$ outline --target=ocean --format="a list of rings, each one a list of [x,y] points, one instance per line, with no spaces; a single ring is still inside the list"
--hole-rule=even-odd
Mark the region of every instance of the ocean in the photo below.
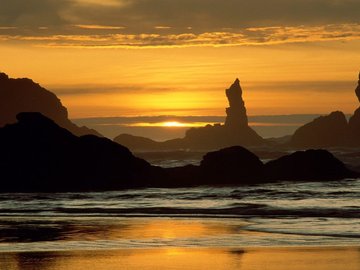
[[[207,187],[164,189],[143,189],[101,192],[79,193],[22,193],[0,194],[0,253],[15,252],[26,252],[129,249],[146,249],[175,247],[180,248],[237,248],[241,247],[328,246],[360,246],[360,179],[346,179],[341,181],[321,182],[287,182],[231,187]]]

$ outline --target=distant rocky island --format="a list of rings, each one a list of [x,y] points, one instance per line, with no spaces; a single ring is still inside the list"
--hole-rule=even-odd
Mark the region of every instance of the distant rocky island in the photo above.
[[[157,142],[147,138],[129,135],[130,134],[122,134],[113,139],[114,141],[125,146],[134,151],[139,150],[147,150],[153,151],[157,150],[180,149],[205,150],[218,149],[235,145],[250,146],[259,146],[266,145],[266,141],[253,130],[248,124],[248,118],[246,113],[246,109],[244,101],[242,97],[242,90],[239,79],[236,79],[234,83],[225,92],[230,105],[226,110],[227,117],[224,124],[207,125],[206,127],[192,128],[187,131],[184,138],[170,140],[163,142]]]

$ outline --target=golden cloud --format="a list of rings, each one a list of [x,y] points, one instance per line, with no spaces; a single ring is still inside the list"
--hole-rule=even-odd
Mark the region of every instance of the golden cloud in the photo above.
[[[29,43],[36,46],[55,47],[92,48],[146,48],[169,47],[211,46],[237,46],[260,45],[267,45],[291,43],[304,43],[341,40],[339,41],[360,40],[360,24],[333,24],[324,26],[270,27],[249,28],[235,32],[226,31],[216,32],[209,32],[197,34],[193,33],[167,34],[151,33],[153,34],[110,34],[88,35],[83,34],[71,35],[28,36],[16,35],[0,35],[1,40],[10,41],[21,41]],[[96,29],[114,29],[109,26],[85,25],[78,25],[78,27]]]

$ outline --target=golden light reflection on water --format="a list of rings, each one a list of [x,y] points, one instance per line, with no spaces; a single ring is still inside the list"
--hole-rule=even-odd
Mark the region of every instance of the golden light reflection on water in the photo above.
[[[215,220],[211,221],[192,220],[180,219],[139,219],[135,221],[128,220],[122,222],[121,226],[114,224],[110,227],[104,228],[105,233],[100,230],[99,234],[93,236],[96,238],[102,237],[106,234],[108,238],[113,239],[158,239],[159,241],[169,239],[197,237],[204,237],[224,235],[240,232],[245,223],[238,222],[233,224],[220,222]],[[74,234],[72,240],[76,240],[77,236]]]

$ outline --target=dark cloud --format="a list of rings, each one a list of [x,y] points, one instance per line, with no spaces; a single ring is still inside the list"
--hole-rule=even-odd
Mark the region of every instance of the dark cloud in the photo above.
[[[116,26],[127,28],[121,30],[125,33],[148,33],[153,32],[178,33],[190,31],[187,27],[191,27],[191,32],[196,33],[219,31],[226,29],[242,29],[250,27],[296,25],[318,25],[344,23],[359,23],[360,1],[356,0],[256,0],[249,1],[245,0],[151,0],[36,0],[0,0],[0,26],[16,26],[20,27],[39,26],[53,26],[56,31],[77,33],[86,31],[89,33],[119,31]],[[111,26],[115,28],[79,29],[81,28],[70,29],[69,25],[73,24],[107,26]]]
[[[25,0],[27,1],[19,0],[0,0],[0,26],[15,26],[29,28],[36,28],[46,26],[55,26],[59,27],[67,24],[67,21],[62,18],[61,13],[63,10],[69,8],[70,2],[66,0]]]
[[[101,7],[92,5],[82,6],[71,11],[74,17],[82,18],[86,21],[98,24],[112,24],[116,22],[126,26],[134,31],[142,31],[147,30],[151,32],[153,27],[159,25],[172,27],[172,31],[184,29],[190,25],[193,31],[204,32],[218,30],[224,28],[242,28],[258,26],[311,24],[350,23],[359,22],[360,2],[356,0],[256,0],[249,1],[247,0],[172,0],[128,0],[122,1],[118,1],[125,3],[117,8],[106,6]]]

